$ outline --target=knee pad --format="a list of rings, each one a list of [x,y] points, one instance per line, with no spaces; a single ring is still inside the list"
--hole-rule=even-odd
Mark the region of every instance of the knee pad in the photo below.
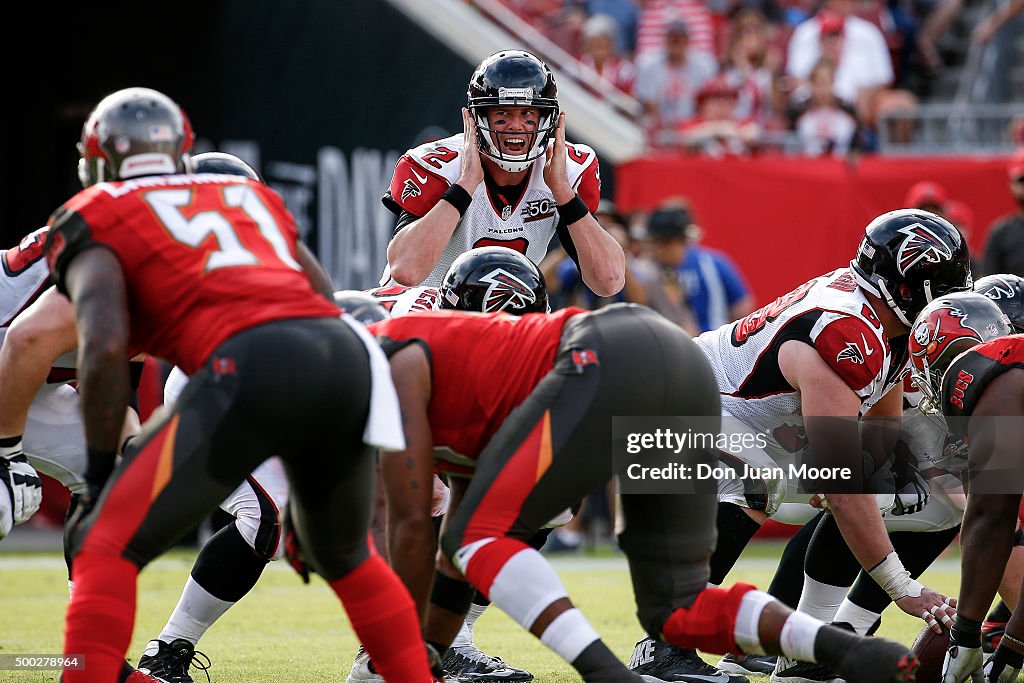
[[[716,588],[705,588],[690,608],[676,608],[665,622],[660,631],[663,640],[683,648],[698,649],[706,652],[719,654],[739,652],[735,637],[736,620],[740,605],[745,594],[757,588],[749,583],[736,583],[730,589]]]

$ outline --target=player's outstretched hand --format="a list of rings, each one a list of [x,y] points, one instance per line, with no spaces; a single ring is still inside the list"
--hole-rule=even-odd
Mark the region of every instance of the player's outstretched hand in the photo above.
[[[955,598],[947,597],[922,585],[920,596],[906,596],[896,601],[897,605],[906,613],[924,620],[934,632],[942,634],[942,627],[951,628],[956,611],[957,602]]]

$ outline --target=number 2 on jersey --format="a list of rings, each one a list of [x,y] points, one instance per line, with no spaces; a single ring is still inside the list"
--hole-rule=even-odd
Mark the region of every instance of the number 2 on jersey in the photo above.
[[[219,248],[209,254],[204,267],[207,272],[218,268],[259,264],[260,259],[242,244],[234,226],[221,211],[214,209],[200,211],[188,219],[182,209],[193,205],[195,189],[169,189],[150,191],[143,196],[174,239],[190,247],[197,248],[212,234],[215,238]],[[263,238],[269,243],[278,259],[290,268],[301,271],[301,266],[295,261],[290,252],[287,240],[271,213],[252,188],[245,185],[231,185],[223,188],[219,195],[222,199],[224,209],[241,210],[254,222]]]

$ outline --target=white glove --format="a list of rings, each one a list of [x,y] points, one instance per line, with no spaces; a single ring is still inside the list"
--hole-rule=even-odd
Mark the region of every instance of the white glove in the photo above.
[[[7,488],[11,498],[14,525],[21,524],[27,521],[40,507],[42,500],[42,481],[36,470],[29,463],[19,448],[16,454],[0,457],[0,479]]]
[[[982,669],[983,663],[983,655],[981,647],[972,648],[951,644],[947,651],[943,664],[942,683],[964,683],[968,681],[972,683],[984,683],[985,681]]]

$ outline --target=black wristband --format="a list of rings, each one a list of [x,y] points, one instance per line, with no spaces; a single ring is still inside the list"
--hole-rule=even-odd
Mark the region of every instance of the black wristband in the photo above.
[[[968,619],[957,613],[950,637],[952,643],[968,647],[981,647],[981,622]]]
[[[452,184],[445,192],[441,198],[451,204],[459,212],[460,216],[464,216],[470,205],[472,200],[471,195],[461,186],[457,184]]]
[[[570,225],[580,220],[590,213],[587,206],[577,193],[569,202],[557,206],[558,213],[566,225]]]

